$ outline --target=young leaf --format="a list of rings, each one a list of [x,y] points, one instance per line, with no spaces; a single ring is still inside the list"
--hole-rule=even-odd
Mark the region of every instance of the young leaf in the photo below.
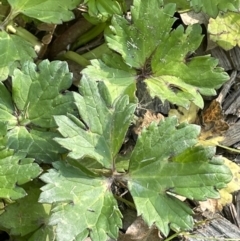
[[[138,70],[138,81],[144,80],[152,97],[158,96],[163,101],[166,99],[173,103],[187,108],[190,102],[194,102],[199,107],[203,108],[203,100],[200,94],[208,95],[212,95],[216,94],[215,89],[220,87],[228,78],[227,74],[223,72],[223,69],[216,67],[218,62],[209,56],[188,58],[199,46],[202,40],[201,31],[201,27],[198,25],[189,26],[185,32],[181,25],[177,29],[172,30],[174,19],[173,15],[176,10],[174,4],[168,4],[163,7],[160,0],[146,1],[135,0],[131,11],[132,15],[132,24],[122,17],[118,16],[113,17],[111,29],[112,33],[106,32],[105,36],[110,48],[121,54],[126,64]],[[157,15],[152,13],[157,11]]]
[[[39,64],[37,70],[35,64],[31,62],[27,62],[22,66],[22,70],[15,69],[12,82],[13,88],[13,100],[17,108],[20,112],[19,120],[21,125],[32,124],[40,127],[47,128],[56,127],[52,116],[55,115],[65,114],[67,112],[73,113],[74,106],[73,99],[73,93],[69,92],[64,93],[64,91],[70,87],[72,83],[71,77],[72,77],[65,62],[57,61],[49,62],[48,60],[44,60]]]
[[[12,8],[12,12],[14,16],[15,15],[19,13],[21,13],[25,15],[39,20],[43,22],[50,23],[60,24],[64,21],[68,21],[73,19],[74,17],[73,13],[70,10],[74,9],[81,1],[82,0],[73,0],[69,1],[61,0],[44,0],[46,1],[38,0],[8,0],[8,1]]]
[[[110,168],[123,142],[126,133],[132,119],[135,108],[135,104],[129,104],[129,100],[127,96],[121,96],[112,105],[110,96],[107,89],[102,82],[98,83],[83,76],[80,87],[80,95],[75,95],[76,104],[82,121],[71,115],[65,116],[55,116],[55,121],[59,127],[58,129],[64,138],[55,138],[55,140],[65,148],[70,150],[69,157],[77,160],[85,157],[89,157],[96,160],[106,168]]]
[[[42,180],[47,183],[42,189],[39,201],[45,203],[57,203],[55,207],[53,208],[50,220],[50,225],[57,225],[56,232],[58,241],[83,240],[89,235],[93,241],[105,241],[110,237],[115,239],[118,235],[118,230],[121,225],[121,214],[119,210],[118,205],[111,192],[111,186],[110,179],[92,177],[88,176],[78,169],[60,162],[53,163],[54,169],[50,169],[49,172],[41,176]]]
[[[49,227],[46,226],[50,213],[51,209],[51,205],[38,203],[38,199],[40,194],[40,185],[34,182],[23,186],[28,194],[26,197],[20,199],[13,203],[9,204],[5,207],[5,211],[1,214],[0,219],[0,226],[6,230],[10,230],[11,235],[17,235],[24,236],[33,232],[41,236],[47,231],[49,236]],[[16,213],[18,217],[16,219]],[[26,239],[29,241],[30,239]]]
[[[168,235],[170,228],[177,230],[187,230],[193,228],[193,220],[190,215],[192,210],[173,195],[178,194],[191,199],[202,200],[209,198],[218,198],[219,194],[216,189],[222,188],[231,180],[232,176],[231,172],[223,163],[222,159],[214,157],[215,149],[210,147],[209,148],[198,146],[194,146],[199,130],[196,125],[180,125],[175,127],[176,123],[176,118],[169,118],[162,122],[158,125],[154,123],[142,132],[140,136],[130,159],[128,186],[137,209],[138,215],[142,215],[148,225],[155,224],[165,236]]]

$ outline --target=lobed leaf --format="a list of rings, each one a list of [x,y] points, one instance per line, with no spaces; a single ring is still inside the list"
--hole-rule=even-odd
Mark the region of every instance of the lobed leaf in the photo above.
[[[105,167],[110,168],[112,165],[114,159],[120,149],[129,126],[132,119],[135,108],[135,104],[130,104],[127,96],[121,96],[112,104],[110,96],[106,87],[100,82],[99,84],[83,76],[80,87],[80,95],[74,95],[81,121],[72,115],[64,116],[55,116],[55,121],[59,127],[58,129],[64,138],[54,138],[62,146],[70,151],[69,157],[78,160],[86,157],[94,159]]]
[[[45,1],[39,0],[8,0],[8,1],[12,8],[13,15],[18,14],[16,13],[21,13],[32,18],[38,19],[39,20],[43,22],[50,23],[60,24],[64,21],[68,21],[73,19],[74,17],[73,13],[69,10],[73,10],[81,1],[82,0],[73,0],[69,1],[61,0],[43,0]]]
[[[67,150],[63,148],[57,143],[52,138],[60,137],[60,133],[49,131],[43,131],[31,129],[32,130],[27,130],[27,128],[23,126],[16,126],[16,127],[8,131],[7,135],[8,141],[8,147],[26,155],[29,157],[35,158],[38,162],[51,163],[59,159],[61,155],[67,152]]]
[[[60,162],[53,163],[55,169],[51,169],[45,174],[41,176],[42,180],[47,183],[42,189],[39,201],[45,203],[57,203],[52,211],[53,213],[50,219],[50,225],[56,225],[56,233],[58,241],[83,240],[90,235],[91,239],[95,241],[105,241],[110,237],[116,239],[118,235],[118,230],[121,226],[121,214],[119,210],[118,205],[112,194],[110,186],[110,179],[99,177],[94,177],[88,176],[78,169]]]
[[[13,100],[17,108],[21,112],[19,119],[21,124],[33,124],[40,127],[47,128],[55,127],[56,126],[53,119],[53,115],[59,115],[68,112],[73,113],[74,106],[73,101],[73,93],[64,91],[70,87],[72,83],[71,77],[72,77],[65,62],[57,61],[49,62],[48,60],[44,60],[39,64],[37,70],[35,64],[31,62],[27,62],[23,65],[22,70],[15,69],[12,82],[13,88]]]
[[[130,159],[128,182],[128,186],[137,209],[138,215],[142,215],[148,225],[155,224],[166,237],[168,235],[170,228],[177,230],[187,230],[192,229],[193,225],[192,213],[191,209],[175,197],[176,194],[192,199],[199,200],[205,200],[208,198],[219,198],[219,194],[217,190],[223,188],[231,180],[232,176],[231,171],[223,164],[223,159],[214,157],[215,149],[210,147],[195,146],[197,136],[199,133],[199,128],[194,125],[182,125],[176,126],[176,118],[168,118],[158,125],[154,123],[142,132],[140,136]]]
[[[28,194],[26,197],[20,199],[13,203],[9,204],[5,207],[5,211],[0,215],[0,226],[7,230],[10,230],[11,235],[17,235],[24,236],[34,232],[34,236],[38,234],[43,241],[42,236],[53,236],[53,229],[51,226],[51,232],[49,226],[45,225],[47,224],[51,209],[51,204],[44,204],[38,203],[38,199],[40,194],[40,187],[39,183],[34,182],[23,186]],[[33,239],[31,237],[27,239],[29,241]],[[53,241],[55,239],[49,239]],[[17,213],[17,218],[15,217]]]
[[[23,188],[19,186],[28,182],[37,177],[41,173],[41,169],[38,164],[34,163],[34,160],[29,158],[25,158],[25,156],[18,154],[14,154],[13,150],[2,149],[0,153],[0,197],[2,198],[11,199],[15,200],[23,197],[27,195]]]
[[[228,78],[228,74],[224,73],[222,68],[217,67],[217,61],[209,56],[194,57],[189,58],[199,46],[202,40],[201,31],[201,27],[198,25],[189,26],[185,31],[182,25],[173,30],[172,26],[175,20],[173,16],[176,10],[174,4],[162,5],[162,1],[156,0],[150,2],[146,1],[135,0],[134,5],[131,10],[132,16],[132,24],[120,16],[114,16],[112,22],[111,31],[106,31],[105,36],[109,47],[120,54],[127,65],[130,67],[138,70],[137,81],[145,81],[151,96],[153,97],[158,96],[162,101],[167,100],[175,104],[188,108],[191,101],[202,109],[203,107],[203,100],[201,94],[206,95],[216,95],[215,89],[219,88]],[[109,75],[107,80],[103,80],[106,82],[111,82],[114,87],[114,82]],[[131,77],[125,80],[125,84],[132,83]],[[158,11],[155,15],[151,13]]]
[[[136,71],[129,68],[123,68],[126,66],[121,66],[123,62],[119,59],[117,55],[109,55],[105,57],[105,61],[97,60],[92,60],[90,65],[82,71],[82,75],[92,80],[99,81],[103,81],[108,88],[113,101],[121,95],[127,94],[129,97],[131,102],[135,102],[136,80]],[[114,64],[109,62],[107,58],[114,58],[114,63],[120,65],[110,66]]]

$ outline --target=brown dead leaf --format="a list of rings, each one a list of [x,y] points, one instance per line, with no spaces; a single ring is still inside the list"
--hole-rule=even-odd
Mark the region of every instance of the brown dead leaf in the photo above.
[[[119,241],[159,241],[163,240],[163,238],[159,236],[159,232],[157,228],[154,226],[153,226],[149,228],[148,226],[141,217],[137,217],[137,218],[127,230],[126,233],[121,235],[119,239]]]
[[[224,120],[224,116],[222,112],[222,108],[220,103],[215,99],[211,103],[209,107],[202,112],[202,121],[203,127],[199,139],[202,145],[215,145],[215,147],[219,143],[224,140],[224,135],[226,130],[228,130],[229,126]]]
[[[209,199],[205,201],[200,201],[199,204],[199,209],[198,207],[199,211],[203,212],[208,211],[209,211],[213,213],[217,212],[218,210],[219,212],[218,205],[218,201],[215,199]]]
[[[152,111],[148,110],[147,110],[144,116],[145,117],[140,117],[137,121],[136,125],[133,129],[133,130],[137,135],[141,133],[141,132],[144,127],[148,127],[152,122],[160,123],[159,122],[164,119],[164,116],[159,113],[153,113]]]
[[[224,121],[224,117],[222,113],[222,108],[220,103],[216,100],[216,99],[212,101],[210,105],[207,109],[203,111],[202,115],[202,119],[204,126],[204,128],[206,131],[212,129],[212,132],[216,132],[217,134],[227,130],[229,128],[228,124]]]

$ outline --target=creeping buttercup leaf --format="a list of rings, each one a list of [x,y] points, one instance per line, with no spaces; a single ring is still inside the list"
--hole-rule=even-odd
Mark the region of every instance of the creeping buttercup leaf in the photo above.
[[[24,61],[31,60],[36,56],[35,52],[31,44],[26,41],[18,36],[14,35],[7,34],[5,31],[0,31],[0,56],[1,60],[0,63],[0,67],[1,73],[3,76],[1,75],[0,80],[5,80],[10,73],[11,71],[11,65],[16,61],[23,63]]]
[[[82,75],[86,76],[92,80],[99,81],[103,81],[108,88],[111,96],[112,100],[115,100],[119,95],[126,94],[129,96],[131,102],[134,102],[135,97],[136,85],[136,71],[132,69],[125,65],[122,61],[121,56],[112,53],[104,56],[104,62],[101,60],[92,60],[90,65],[82,71]],[[114,57],[114,63],[112,60]],[[109,62],[112,61],[113,63]]]
[[[39,201],[45,203],[57,203],[52,210],[52,214],[50,220],[50,225],[57,225],[56,232],[58,241],[80,240],[84,240],[90,235],[91,239],[95,241],[103,241],[108,240],[109,237],[116,239],[118,234],[118,230],[121,226],[121,214],[118,207],[117,201],[115,200],[111,191],[111,179],[94,177],[88,176],[78,169],[60,162],[53,163],[55,169],[51,169],[45,174],[41,175],[42,180],[47,183],[42,189]]]
[[[50,23],[60,24],[64,21],[68,21],[73,19],[74,17],[73,13],[69,10],[73,10],[81,1],[82,0],[73,0],[69,1],[61,0],[44,0],[46,1],[38,0],[8,0],[8,1],[12,8],[12,12],[14,16],[18,13],[21,13],[32,18],[38,19],[39,20],[43,22]]]
[[[67,112],[72,113],[74,108],[73,99],[73,92],[64,92],[72,85],[72,74],[68,71],[67,63],[59,61],[54,61],[50,63],[48,60],[44,60],[37,66],[31,62],[26,62],[23,66],[21,70],[15,69],[12,82],[13,88],[13,100],[20,113],[19,119],[20,125],[33,124],[40,127],[47,128],[55,127],[56,126],[53,119],[53,115],[65,114]]]
[[[4,151],[4,153],[1,153],[0,161],[1,165],[1,169],[0,171],[1,175],[0,196],[2,198],[9,198],[14,200],[17,199],[21,198],[27,195],[23,188],[22,189],[19,185],[23,184],[30,181],[41,173],[41,169],[37,164],[33,162],[34,160],[29,158],[25,158],[15,154],[15,156],[13,151]]]
[[[13,199],[13,200],[21,198],[27,195],[25,191],[20,185],[24,184],[30,181],[38,176],[42,171],[38,164],[34,163],[34,159],[26,158],[25,159],[25,155],[17,153],[15,155],[14,150],[6,149],[6,145],[7,139],[6,137],[7,127],[2,124],[0,126],[2,130],[0,138],[0,198]]]
[[[158,96],[162,101],[167,100],[175,104],[188,108],[191,101],[202,109],[203,101],[201,94],[208,96],[217,94],[215,89],[219,88],[228,78],[228,74],[224,73],[222,68],[217,67],[218,61],[208,56],[192,57],[193,53],[199,46],[202,40],[202,28],[198,25],[189,26],[185,31],[182,25],[173,30],[172,26],[175,20],[173,16],[176,10],[174,4],[168,4],[163,7],[160,0],[146,1],[135,0],[134,5],[131,10],[132,16],[132,23],[130,23],[124,18],[120,16],[114,16],[110,28],[111,31],[106,31],[105,36],[109,47],[120,54],[127,65],[130,67],[138,70],[137,80],[145,82],[152,97]],[[157,11],[157,15],[152,13]],[[109,82],[113,81],[109,78]]]
[[[8,132],[7,133],[7,147],[30,157],[34,157],[37,161],[41,161],[49,163],[59,158],[59,156],[67,151],[52,139],[55,137],[60,137],[59,133],[53,130],[45,128],[57,127],[52,116],[58,114],[73,113],[76,108],[74,102],[73,93],[65,92],[71,85],[71,75],[68,70],[66,63],[58,61],[50,63],[48,61],[44,61],[38,66],[38,70],[33,62],[27,62],[23,64],[22,70],[15,69],[12,81],[12,93],[10,93],[3,83],[0,83],[0,123],[6,123]]]
[[[114,160],[120,149],[129,126],[132,119],[135,108],[135,104],[130,104],[128,96],[121,96],[112,104],[111,98],[108,90],[102,82],[98,83],[85,77],[83,77],[81,81],[79,90],[81,95],[74,95],[81,120],[72,115],[64,116],[55,116],[55,121],[59,127],[58,130],[64,138],[55,138],[56,141],[62,146],[70,151],[69,157],[77,160],[85,157],[89,157],[96,160],[105,167],[110,168],[112,165]]]
[[[215,42],[221,47],[226,50],[229,50],[236,46],[240,46],[240,32],[239,27],[240,21],[240,17],[239,13],[229,12],[228,12],[218,16],[216,19],[211,19],[209,20],[208,31],[210,34],[210,39]]]
[[[168,118],[158,125],[155,123],[151,124],[147,129],[143,130],[138,139],[137,143],[130,159],[128,179],[128,186],[137,209],[138,215],[141,215],[148,225],[155,224],[164,235],[168,235],[170,228],[177,230],[190,230],[193,226],[193,220],[191,216],[192,212],[190,208],[183,203],[174,196],[176,194],[192,199],[199,200],[205,200],[208,198],[219,198],[219,194],[217,190],[223,188],[231,180],[232,176],[231,172],[227,167],[223,165],[223,159],[214,157],[215,149],[212,147],[207,147],[195,146],[197,136],[200,130],[196,125],[176,125],[176,118]]]
[[[50,234],[48,227],[47,229],[48,218],[50,217],[51,205],[49,204],[43,204],[38,202],[38,199],[41,192],[40,190],[41,184],[40,186],[38,182],[29,183],[25,185],[24,184],[24,188],[27,192],[29,194],[25,197],[20,199],[13,203],[6,205],[4,213],[0,217],[0,226],[7,230],[10,230],[11,235],[17,235],[24,236],[33,232],[36,234],[37,233],[40,235],[44,235],[45,231],[49,236]],[[16,219],[16,213],[18,217]],[[32,240],[30,239],[24,239],[27,240]]]
[[[33,129],[29,130],[24,126],[16,126],[16,127],[8,131],[7,135],[8,141],[7,146],[12,149],[18,152],[26,154],[29,157],[35,158],[36,161],[41,162],[47,163],[51,163],[55,161],[61,157],[61,155],[67,152],[67,150],[63,148],[57,143],[52,139],[60,136],[60,134],[56,132],[35,130]]]

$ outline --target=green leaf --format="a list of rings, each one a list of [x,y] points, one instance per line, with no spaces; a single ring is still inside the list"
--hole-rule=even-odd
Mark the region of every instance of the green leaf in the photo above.
[[[40,194],[40,187],[41,187],[38,183],[34,182],[23,186],[28,194],[26,197],[20,199],[13,203],[9,204],[5,207],[5,211],[0,217],[0,226],[7,230],[10,230],[11,235],[17,235],[24,236],[30,233],[34,232],[43,235],[47,229],[48,230],[46,225],[48,222],[48,218],[50,214],[51,209],[51,205],[38,203],[38,199]],[[17,218],[16,216],[17,213]]]
[[[94,178],[90,176],[87,176],[80,170],[60,162],[54,163],[55,169],[50,169],[49,172],[41,176],[42,180],[47,183],[42,189],[39,201],[45,203],[57,203],[50,218],[50,225],[57,225],[56,232],[58,241],[83,240],[89,235],[93,241],[105,241],[110,237],[116,239],[118,235],[118,228],[121,227],[121,214],[119,210],[118,205],[111,192],[111,187],[110,179],[100,178]]]
[[[221,47],[226,50],[229,50],[236,46],[236,45],[240,46],[240,40],[239,42],[240,35],[239,26],[240,22],[240,18],[239,13],[229,12],[228,12],[218,16],[216,19],[211,19],[209,20],[208,31],[210,34],[210,39],[215,42]]]
[[[1,57],[0,66],[1,72],[5,73],[4,74],[0,79],[3,80],[6,78],[9,73],[12,64],[16,61],[23,63],[24,61],[31,60],[36,56],[35,52],[31,44],[26,41],[18,36],[14,35],[10,35],[8,34],[4,31],[0,31],[0,59]]]
[[[224,187],[232,178],[231,171],[223,164],[223,159],[214,157],[215,149],[210,147],[195,146],[199,132],[199,127],[192,125],[177,125],[176,118],[168,118],[158,125],[155,123],[151,124],[147,129],[144,129],[138,139],[137,143],[130,159],[128,179],[128,186],[137,209],[138,215],[142,215],[144,219],[149,226],[154,223],[166,237],[168,235],[170,228],[177,230],[188,230],[193,228],[193,220],[191,216],[192,212],[191,209],[175,197],[176,194],[192,199],[199,200],[205,200],[208,198],[219,198],[219,194],[217,190]]]
[[[238,0],[227,0],[229,1],[223,0],[210,0],[212,1],[206,0],[190,0],[190,4],[196,12],[202,11],[206,13],[211,17],[216,18],[220,10],[225,12],[229,10],[231,11],[235,11],[237,12],[240,6],[240,1]]]
[[[73,113],[74,106],[73,101],[73,93],[65,92],[72,84],[71,75],[65,62],[57,61],[49,62],[48,60],[44,60],[39,64],[37,70],[35,64],[31,62],[27,62],[22,66],[22,70],[15,69],[12,82],[13,88],[13,99],[17,108],[20,112],[19,121],[20,121],[20,125],[33,124],[40,127],[47,128],[56,127],[52,116],[64,114],[67,112]]]
[[[77,160],[82,158],[89,157],[96,160],[105,167],[110,168],[112,165],[115,157],[120,149],[129,126],[132,119],[135,108],[135,104],[129,104],[129,100],[127,96],[120,96],[112,105],[107,88],[105,87],[103,83],[99,84],[83,76],[81,80],[80,93],[82,95],[75,95],[75,101],[82,121],[71,115],[65,116],[55,116],[55,121],[59,127],[58,129],[64,138],[54,138],[57,142],[70,151],[69,157]]]
[[[88,15],[86,16],[85,14],[85,16],[91,23],[91,20],[95,19],[99,21],[104,22],[106,21],[115,14],[122,15],[123,12],[121,6],[118,1],[114,0],[97,0],[99,1],[91,0],[84,0],[84,4],[87,6],[88,10]]]
[[[127,94],[129,97],[131,102],[135,102],[136,80],[135,81],[136,71],[125,67],[127,66],[122,66],[123,64],[122,60],[118,58],[118,55],[112,55],[114,56],[107,55],[109,56],[105,56],[105,61],[97,60],[92,60],[90,65],[82,71],[82,75],[83,75],[92,80],[99,81],[103,81],[108,88],[111,96],[112,100],[114,100],[121,95]],[[109,60],[114,58],[114,63],[111,64]],[[103,62],[109,62],[107,64]],[[113,65],[115,66],[110,66]]]
[[[215,89],[219,88],[229,77],[224,73],[222,68],[217,67],[217,61],[209,56],[194,57],[189,58],[199,46],[202,40],[201,34],[202,30],[199,25],[189,26],[185,31],[182,25],[173,31],[172,27],[174,20],[173,14],[176,10],[174,4],[168,4],[163,7],[162,2],[157,0],[149,1],[145,1],[135,0],[131,11],[132,15],[132,24],[122,17],[118,16],[114,16],[112,21],[111,32],[106,31],[105,36],[110,48],[121,54],[123,59],[127,65],[138,70],[137,81],[145,81],[151,96],[153,97],[158,96],[162,101],[167,100],[175,104],[188,108],[190,102],[194,102],[198,107],[203,108],[203,100],[201,94],[206,95],[216,95]],[[130,78],[126,79],[127,75],[125,73],[125,85],[132,83]],[[151,14],[157,10],[159,14]],[[114,82],[109,77],[108,82]]]
[[[189,9],[190,7],[197,12],[203,11],[203,12],[207,14],[211,17],[216,18],[220,11],[226,12],[230,10],[230,11],[234,11],[237,12],[239,8],[240,4],[240,0],[228,0],[230,1],[222,0],[174,0],[164,0],[164,3],[174,3],[177,5],[177,9],[184,10]]]
[[[133,24],[129,24],[129,22],[124,18],[120,16],[114,16],[112,20],[112,34],[107,34],[106,39],[110,48],[117,52],[121,54],[127,65],[134,68],[139,69],[143,68],[148,60],[155,50],[157,46],[163,42],[169,34],[172,26],[175,20],[173,17],[175,10],[175,6],[172,4],[168,4],[163,9],[162,5],[162,1],[157,0],[149,1],[145,1],[135,0],[134,5],[131,10]],[[159,14],[151,14],[157,10]]]
[[[188,0],[175,0],[177,1],[171,0],[163,0],[164,4],[173,3],[177,4],[176,5],[177,10],[180,11],[178,10],[182,11],[185,11],[190,9],[190,4]]]
[[[16,126],[16,127],[8,131],[7,135],[8,139],[8,143],[7,146],[12,149],[13,149],[17,152],[22,153],[39,161],[46,163],[51,163],[59,159],[63,153],[67,153],[67,150],[63,148],[52,139],[60,136],[60,134],[56,132],[47,131],[29,130],[22,126]]]
[[[14,111],[14,107],[11,96],[9,92],[2,82],[0,84],[0,122],[3,123],[7,123],[8,128],[10,128],[16,125],[17,123],[17,118],[13,115],[15,110]]]
[[[28,158],[26,158],[22,155],[16,154],[11,150],[4,149],[0,153],[0,190],[0,198],[14,199],[13,200],[21,198],[27,195],[23,188],[19,186],[30,181],[38,176],[41,172],[41,168],[37,164],[33,162],[35,160]]]
[[[73,0],[69,1],[61,0],[43,0],[45,1],[39,0],[8,0],[8,1],[12,8],[12,11],[13,15],[17,15],[15,14],[21,13],[25,15],[39,20],[43,22],[50,23],[60,24],[64,21],[68,21],[73,19],[74,17],[73,13],[69,10],[73,10],[81,1],[82,0]]]

